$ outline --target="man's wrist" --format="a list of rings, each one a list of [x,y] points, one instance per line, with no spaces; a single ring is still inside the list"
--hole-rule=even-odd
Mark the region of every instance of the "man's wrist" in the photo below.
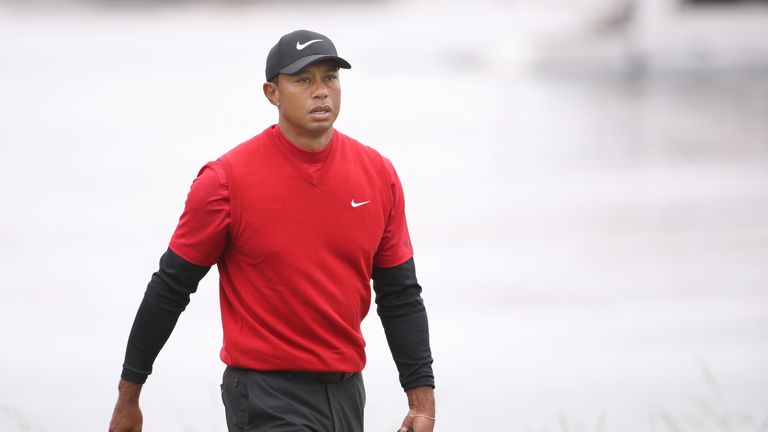
[[[409,408],[420,413],[430,417],[435,417],[435,405],[434,390],[432,386],[420,386],[406,390]]]
[[[138,404],[139,398],[141,391],[143,385],[122,379],[121,379],[118,385],[119,394],[118,398],[120,402],[129,403],[134,403]]]

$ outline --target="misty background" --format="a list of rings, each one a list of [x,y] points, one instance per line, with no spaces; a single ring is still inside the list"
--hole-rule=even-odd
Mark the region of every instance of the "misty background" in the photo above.
[[[281,35],[301,27],[329,35],[353,69],[341,71],[343,109],[335,127],[392,158],[403,182],[418,273],[430,319],[438,409],[437,431],[671,431],[768,432],[768,1],[601,0],[349,1],[5,1],[0,8],[0,431],[106,431],[112,411],[128,333],[145,288],[173,232],[190,185],[200,167],[274,123],[278,116],[261,92],[266,54]],[[158,359],[141,397],[146,431],[226,431],[218,386],[224,366],[218,358],[221,339],[216,268],[204,279]],[[374,308],[363,323],[368,346],[366,431],[395,431],[408,408]]]

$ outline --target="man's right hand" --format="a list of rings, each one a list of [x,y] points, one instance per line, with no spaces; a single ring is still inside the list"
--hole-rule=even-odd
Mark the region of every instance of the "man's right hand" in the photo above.
[[[113,412],[109,427],[109,432],[142,432],[143,418],[139,404],[139,396],[141,391],[142,385],[121,379],[118,387],[119,391],[118,399]]]

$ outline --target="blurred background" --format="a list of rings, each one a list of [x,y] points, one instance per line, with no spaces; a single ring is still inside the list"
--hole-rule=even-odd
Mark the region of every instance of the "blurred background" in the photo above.
[[[392,158],[404,183],[416,261],[430,318],[438,391],[438,431],[731,431],[768,432],[768,1],[622,0],[201,1],[63,1],[7,0],[0,2],[0,374],[0,431],[92,431],[107,430],[130,326],[144,290],[181,213],[187,191],[200,166],[276,122],[276,113],[260,92],[266,53],[282,34],[302,27],[328,34],[353,68],[342,73],[343,109],[336,127]],[[146,431],[226,431],[218,386],[224,366],[217,357],[221,338],[216,271],[211,270],[156,363],[142,397]],[[366,431],[395,431],[406,411],[406,402],[374,310],[363,324],[368,344]]]

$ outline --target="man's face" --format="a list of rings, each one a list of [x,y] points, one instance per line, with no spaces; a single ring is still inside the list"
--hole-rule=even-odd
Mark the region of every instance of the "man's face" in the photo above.
[[[339,80],[338,67],[333,60],[314,63],[292,75],[280,74],[277,78],[277,84],[272,92],[272,96],[267,95],[271,102],[278,106],[281,124],[290,127],[295,133],[310,136],[324,133],[332,127],[339,113],[341,92]]]

